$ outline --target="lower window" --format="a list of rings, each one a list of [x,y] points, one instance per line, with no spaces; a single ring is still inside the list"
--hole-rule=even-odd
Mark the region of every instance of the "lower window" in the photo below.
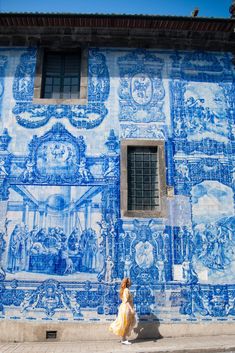
[[[121,168],[121,202],[122,216],[139,217],[165,217],[164,197],[166,189],[165,174],[164,147],[164,141],[146,141],[128,140],[122,142],[122,148],[121,157],[122,161]]]

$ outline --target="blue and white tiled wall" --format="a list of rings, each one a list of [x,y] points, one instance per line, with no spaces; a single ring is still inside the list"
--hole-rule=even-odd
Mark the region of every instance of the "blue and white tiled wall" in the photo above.
[[[2,49],[0,51],[0,272],[0,317],[15,320],[77,320],[84,321],[111,320],[116,313],[119,302],[117,291],[122,278],[129,275],[132,279],[135,305],[140,318],[166,322],[235,320],[235,228],[234,205],[235,163],[234,156],[234,106],[235,102],[234,75],[230,54],[224,53],[189,52],[119,49],[89,49],[88,105],[42,105],[33,103],[33,93],[36,58],[36,49]],[[120,188],[119,147],[120,139],[164,139],[165,149],[167,185],[174,189],[174,196],[167,199],[168,217],[156,219],[120,219]]]

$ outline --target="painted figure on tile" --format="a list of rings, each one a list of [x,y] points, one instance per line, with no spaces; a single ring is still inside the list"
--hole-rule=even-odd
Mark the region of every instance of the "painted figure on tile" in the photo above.
[[[97,237],[96,233],[93,229],[89,228],[88,229],[84,231],[81,235],[81,246],[84,252],[83,263],[84,270],[90,272],[95,272],[97,268],[97,253],[98,249],[97,244]]]
[[[79,165],[78,170],[79,175],[83,181],[89,181],[91,177],[91,174],[88,168],[87,167],[87,162],[85,158],[82,158]]]
[[[24,173],[23,171],[22,180],[25,182],[32,182],[34,178],[34,167],[35,163],[28,159],[26,162],[25,169]]]
[[[189,260],[188,256],[186,256],[182,264],[183,273],[183,277],[186,283],[197,283],[198,281],[198,277],[196,273],[193,268],[192,262]]]
[[[5,160],[4,159],[0,159],[0,176],[7,176],[8,174],[5,168]]]
[[[44,292],[43,290],[42,295],[40,299],[43,307],[46,308],[46,312],[48,316],[51,316],[54,312],[55,310],[58,306],[60,302],[60,297],[58,292],[55,287],[56,286],[51,285],[47,285],[49,286],[46,286]]]
[[[222,317],[226,316],[228,305],[227,299],[227,295],[220,286],[216,287],[215,287],[210,300],[210,307],[209,305],[210,311],[210,315],[213,316],[218,316]]]
[[[31,248],[33,243],[31,236],[31,231],[30,233],[29,228],[26,224],[23,231],[24,235],[25,250],[25,254],[24,269],[26,271],[30,270],[29,269],[29,265],[30,259]]]
[[[5,271],[3,264],[3,255],[6,249],[6,242],[4,238],[5,234],[4,232],[0,232],[0,280],[4,279],[6,274]]]
[[[208,267],[212,269],[216,269],[221,270],[230,264],[233,246],[232,234],[230,230],[226,227],[219,224],[219,223],[213,223],[201,225],[201,228],[199,224],[195,227],[196,239],[198,246],[200,243],[200,248],[197,247],[198,254],[198,258]]]
[[[108,256],[106,261],[105,276],[105,282],[109,283],[112,282],[112,275],[113,271],[114,263],[111,257],[112,256]]]
[[[132,264],[132,260],[130,255],[126,255],[124,263],[124,277],[128,277],[129,279],[130,275],[130,272]]]
[[[37,237],[37,234],[39,230],[38,224],[37,226],[36,224],[30,232],[30,238],[32,242],[35,242]]]
[[[163,257],[164,256],[160,256],[159,260],[157,260],[156,265],[156,266],[158,270],[158,278],[159,282],[165,282],[166,278],[165,277],[165,265]]]
[[[21,308],[20,312],[23,313],[28,309],[29,311],[29,309],[33,309],[34,308],[33,303],[34,305],[34,300],[32,298],[32,293],[30,291],[26,291],[24,297],[24,298],[20,306]]]
[[[202,83],[195,82],[195,83],[189,82],[185,87],[185,91],[184,95],[186,111],[185,111],[187,119],[185,119],[186,125],[186,130],[189,140],[197,140],[208,137],[219,141],[227,141],[228,124],[226,111],[227,105],[224,89],[217,83],[210,83],[206,82]]]
[[[152,266],[154,260],[153,255],[153,248],[152,244],[147,241],[141,241],[136,245],[135,249],[136,251],[136,262],[141,268],[146,269]]]
[[[59,256],[61,261],[60,266],[59,265],[61,272],[62,270],[62,274],[70,274],[74,272],[74,267],[72,259],[69,257],[67,245],[64,243],[63,243],[59,252]]]
[[[232,315],[235,316],[235,295],[234,291],[229,291],[228,294],[228,306],[227,313],[228,315]]]
[[[8,270],[13,273],[23,270],[24,266],[25,252],[25,243],[23,237],[23,232],[21,224],[17,224],[11,234],[10,238],[8,254]]]
[[[136,253],[136,262],[141,268],[146,269],[152,266],[153,262],[154,262],[153,251],[153,246],[148,240],[151,236],[151,231],[148,225],[140,225],[138,229],[138,236],[141,240],[137,243],[135,247]]]
[[[177,165],[176,170],[177,168],[177,174],[178,172],[179,176],[185,180],[190,180],[189,173],[189,169],[186,163],[181,163]]]
[[[151,100],[152,90],[152,86],[151,79],[146,74],[142,73],[143,74],[138,74],[134,76],[133,76],[131,84],[132,90],[132,94],[133,98],[137,103],[141,104],[145,104]]]
[[[114,158],[109,158],[108,161],[108,166],[104,173],[104,176],[107,177],[112,177],[116,175],[117,174],[118,162],[113,159]]]
[[[75,318],[79,318],[83,317],[82,313],[81,312],[81,307],[79,303],[77,301],[77,293],[76,291],[72,291],[69,298],[70,299],[70,303],[69,306],[73,314],[74,319]]]

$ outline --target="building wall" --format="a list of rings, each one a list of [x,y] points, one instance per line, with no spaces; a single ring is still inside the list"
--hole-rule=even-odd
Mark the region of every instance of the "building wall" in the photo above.
[[[110,321],[117,312],[119,283],[123,276],[131,276],[136,310],[141,319],[169,322],[233,321],[235,313],[234,182],[234,73],[229,53],[119,49],[90,49],[88,63],[88,105],[46,105],[33,102],[33,95],[36,61],[36,49],[14,48],[0,50],[0,184],[1,245],[0,300],[1,319],[36,321]],[[166,195],[167,217],[151,219],[120,218],[120,139],[165,140],[165,148],[167,191]]]

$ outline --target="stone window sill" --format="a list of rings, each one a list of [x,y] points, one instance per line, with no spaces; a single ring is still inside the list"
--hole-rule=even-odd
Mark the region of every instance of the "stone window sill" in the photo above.
[[[54,105],[86,105],[87,103],[87,99],[83,98],[79,99],[56,99],[38,98],[33,98],[33,103],[36,104]]]

